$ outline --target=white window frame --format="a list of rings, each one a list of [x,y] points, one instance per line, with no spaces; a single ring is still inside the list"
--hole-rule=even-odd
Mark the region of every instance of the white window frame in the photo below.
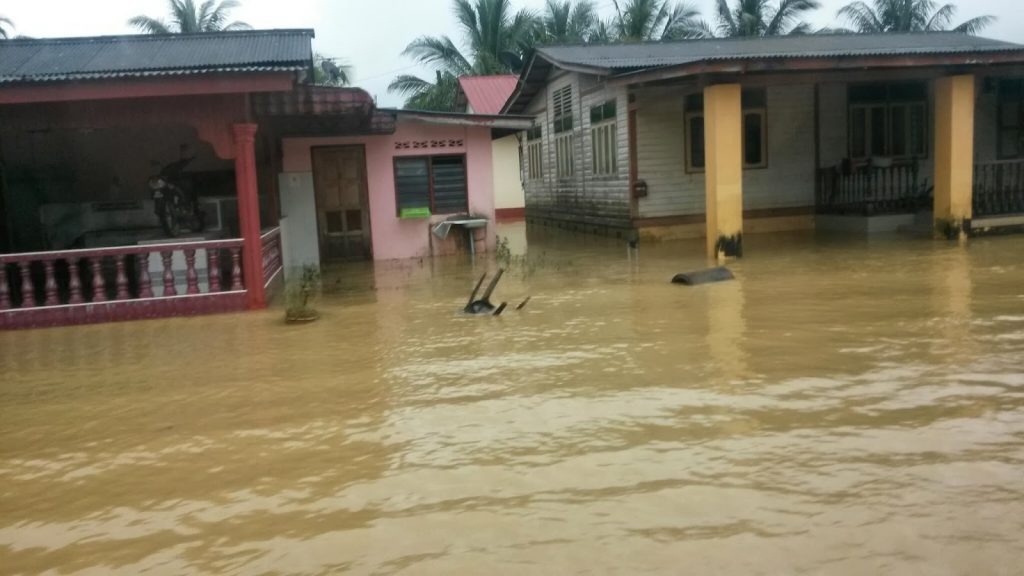
[[[768,166],[768,149],[767,142],[768,138],[767,127],[767,113],[766,108],[762,107],[752,108],[742,110],[742,122],[741,126],[742,134],[741,143],[744,160],[744,169],[766,169]],[[761,136],[760,155],[761,161],[758,163],[747,163],[746,154],[746,129],[745,131],[746,117],[751,114],[758,114],[760,121],[760,132]]]
[[[742,108],[740,121],[741,137],[741,153],[743,157],[743,170],[749,170],[764,169],[768,168],[768,152],[767,111],[765,107]],[[761,163],[746,163],[746,145],[745,122],[748,114],[756,114],[760,116],[761,130]],[[684,114],[685,158],[685,165],[687,173],[705,173],[706,167],[693,167],[691,140],[691,126],[693,118],[700,118],[703,122],[704,116],[703,111],[692,111]],[[707,150],[705,145],[705,165],[707,158]],[[706,125],[705,127],[705,139],[706,137]]]
[[[538,181],[543,180],[544,176],[543,151],[543,139],[527,142],[527,162],[528,172],[527,177],[528,181]]]
[[[554,135],[556,167],[556,175],[558,179],[563,180],[572,178],[575,174],[574,149],[574,136],[572,131],[567,131]]]
[[[856,162],[865,162],[874,157],[890,157],[897,160],[906,161],[914,159],[925,159],[929,157],[929,111],[927,99],[909,100],[894,100],[887,98],[883,100],[849,102],[848,107],[848,152],[850,159]],[[906,122],[904,128],[904,138],[909,151],[905,154],[895,155],[893,151],[893,111],[896,107],[906,109]],[[885,150],[877,151],[873,149],[872,110],[881,109],[885,123],[884,134]],[[864,110],[864,123],[865,155],[854,155],[854,137],[856,124],[854,120],[855,111]],[[910,150],[913,140],[913,123],[911,122],[912,112],[915,108],[919,110],[922,118],[920,145],[920,150]]]
[[[617,148],[617,120],[613,118],[591,126],[592,171],[593,175],[599,177],[609,177],[618,175]]]

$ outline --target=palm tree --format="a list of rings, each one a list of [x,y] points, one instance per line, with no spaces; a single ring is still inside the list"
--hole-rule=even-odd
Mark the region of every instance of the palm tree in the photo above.
[[[597,35],[600,22],[593,0],[547,0],[539,21],[537,43],[544,44],[551,44],[578,43],[590,41]]]
[[[820,7],[819,0],[777,0],[777,6],[772,6],[770,0],[735,0],[734,6],[730,7],[728,0],[717,0],[715,8],[718,34],[724,37],[757,37],[807,33],[811,31],[809,24],[801,19],[803,15]]]
[[[239,6],[240,2],[236,0],[207,0],[197,7],[195,0],[169,0],[170,22],[142,15],[129,19],[128,24],[146,34],[168,34],[172,33],[189,34],[252,29],[249,25],[243,22],[228,22],[229,12]]]
[[[313,57],[314,65],[314,84],[318,86],[330,86],[337,87],[346,86],[351,83],[352,67],[346,64],[338,64],[335,58],[331,58],[315,52]]]
[[[412,75],[399,75],[389,86],[389,91],[408,96],[406,106],[426,109],[454,111],[459,76],[515,73],[521,68],[523,55],[530,47],[537,32],[537,17],[528,10],[513,11],[510,0],[463,0],[454,0],[454,11],[468,51],[464,54],[449,36],[423,36],[410,43],[402,53],[420,63],[435,68],[437,81],[432,83]]]
[[[399,75],[389,86],[389,90],[397,93],[410,95],[403,106],[408,109],[457,112],[456,102],[460,89],[458,77],[448,72],[436,71],[435,81],[432,83],[412,75]]]
[[[713,36],[711,29],[700,17],[700,11],[686,2],[675,3],[670,0],[623,0],[612,0],[615,11],[612,21],[604,26],[605,30],[596,34],[600,36],[605,35],[620,41],[629,42],[661,40],[701,38]]]
[[[939,6],[935,0],[873,0],[873,6],[863,1],[855,1],[845,6],[838,12],[838,16],[847,20],[853,25],[853,31],[861,33],[916,32],[932,32],[949,30],[957,9],[952,3]],[[952,28],[952,31],[970,34],[976,34],[996,21],[995,17],[986,15],[971,19]]]
[[[7,39],[9,38],[9,33],[5,28],[9,28],[13,30],[14,26],[13,22],[8,18],[0,16],[0,40]]]

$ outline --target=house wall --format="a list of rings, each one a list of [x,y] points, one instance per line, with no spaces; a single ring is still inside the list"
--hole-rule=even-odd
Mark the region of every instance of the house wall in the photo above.
[[[527,106],[525,113],[534,116],[544,129],[544,179],[526,182],[527,215],[579,223],[630,226],[629,201],[628,99],[632,96],[636,110],[637,154],[637,179],[647,183],[648,196],[637,200],[637,226],[665,224],[673,217],[698,217],[705,212],[705,181],[703,173],[688,173],[685,167],[686,144],[684,119],[686,95],[700,90],[694,83],[669,87],[611,88],[594,76],[555,71],[542,92]],[[826,82],[819,84],[776,83],[766,87],[767,168],[744,169],[744,211],[775,215],[777,210],[790,214],[810,213],[815,203],[817,169],[837,166],[849,155],[847,82]],[[592,149],[589,140],[589,107],[613,96],[618,100],[619,175],[615,178],[602,181],[594,178],[590,167]],[[557,180],[553,135],[551,93],[566,85],[573,86],[574,108],[578,121],[575,144],[577,172],[573,180]],[[976,123],[975,160],[981,163],[997,160],[998,105],[995,86],[979,76]],[[934,181],[934,81],[928,80],[928,155],[919,161],[921,179],[926,186]],[[523,133],[523,172],[529,174],[528,143]],[[898,74],[879,74],[873,81],[898,81],[904,78]],[[788,223],[802,228],[810,225],[809,216]],[[816,111],[818,152],[815,164]]]
[[[448,215],[436,215],[428,219],[398,219],[394,173],[394,157],[451,154],[466,154],[468,199],[470,214],[488,219],[493,223],[495,218],[494,181],[492,166],[492,143],[489,128],[431,125],[400,121],[393,135],[344,137],[288,138],[283,140],[282,183],[289,186],[286,196],[307,203],[310,197],[315,198],[312,174],[312,148],[322,146],[363,145],[366,151],[367,176],[372,245],[375,260],[384,260],[423,257],[456,252],[461,249],[457,232],[442,241],[431,234],[432,225],[444,219]],[[476,232],[478,251],[494,249],[493,224]],[[289,226],[294,227],[300,225],[316,226],[316,222],[298,223],[291,219]],[[290,217],[289,206],[282,206],[286,217]]]
[[[11,227],[11,251],[32,251],[69,248],[85,241],[88,246],[118,245],[152,234],[161,234],[149,201],[148,178],[184,154],[196,156],[181,179],[192,181],[199,196],[235,197],[233,122],[247,122],[244,94],[9,105],[0,106],[0,158],[6,183],[4,205]],[[90,218],[83,206],[99,202],[132,202],[136,208],[106,212],[109,217],[101,220]],[[276,215],[264,210],[263,223],[276,223]],[[261,182],[262,201],[270,198]]]
[[[685,166],[686,146],[684,124],[684,99],[689,91],[664,89],[636,91],[638,179],[644,180],[648,186],[648,196],[637,201],[640,218],[652,218],[703,214],[705,209],[705,179],[703,173],[687,173]],[[767,168],[744,169],[744,210],[808,207],[814,205],[814,90],[812,85],[794,85],[767,86]]]
[[[830,168],[838,165],[849,155],[848,106],[848,95],[849,82],[832,82],[819,85],[819,110],[820,144],[819,167]],[[922,183],[931,183],[934,179],[934,128],[935,124],[934,83],[928,80],[927,84],[928,110],[928,117],[926,141],[928,145],[928,155],[919,160],[919,172]],[[888,81],[899,81],[890,77]]]
[[[836,166],[848,154],[847,83],[827,83],[820,86],[821,168]],[[975,162],[983,163],[998,161],[998,96],[996,86],[999,75],[979,75],[977,79],[974,156]],[[935,113],[934,92],[934,81],[928,81],[928,156],[920,161],[921,176],[930,184],[934,181]]]
[[[543,91],[527,106],[525,114],[534,116],[543,129],[544,178],[539,180],[527,180],[525,186],[526,212],[529,219],[565,222],[600,228],[626,229],[631,226],[628,188],[629,174],[628,143],[628,100],[625,88],[608,86],[597,77],[573,73],[556,72],[551,78]],[[616,100],[617,175],[594,177],[592,167],[592,148],[590,140],[590,108],[612,99]],[[575,173],[572,178],[558,179],[557,174],[551,98],[553,93],[567,85],[572,86],[574,125],[573,134]],[[523,151],[523,173],[529,174],[528,143],[524,132],[521,136]]]
[[[519,139],[516,135],[510,135],[492,141],[493,175],[493,184],[496,214],[499,219],[520,217],[525,206],[525,195],[520,164]]]
[[[992,162],[998,160],[998,97],[997,86],[998,76],[981,76],[978,80],[976,103],[975,128],[975,140],[974,153],[976,162]]]

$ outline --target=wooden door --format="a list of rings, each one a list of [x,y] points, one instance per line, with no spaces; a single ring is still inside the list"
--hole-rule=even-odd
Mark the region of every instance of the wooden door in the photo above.
[[[314,148],[312,154],[314,183],[316,198],[321,255],[321,259],[325,261],[368,259],[372,257],[365,152],[363,145]]]

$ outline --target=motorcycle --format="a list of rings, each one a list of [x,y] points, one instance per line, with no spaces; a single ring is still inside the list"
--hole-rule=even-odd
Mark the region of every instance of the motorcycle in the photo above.
[[[178,236],[185,230],[195,233],[203,232],[205,215],[201,209],[194,194],[188,194],[174,182],[180,175],[184,169],[194,158],[189,157],[167,165],[157,175],[150,177],[148,184],[151,191],[155,206],[155,213],[166,236],[173,238]]]

